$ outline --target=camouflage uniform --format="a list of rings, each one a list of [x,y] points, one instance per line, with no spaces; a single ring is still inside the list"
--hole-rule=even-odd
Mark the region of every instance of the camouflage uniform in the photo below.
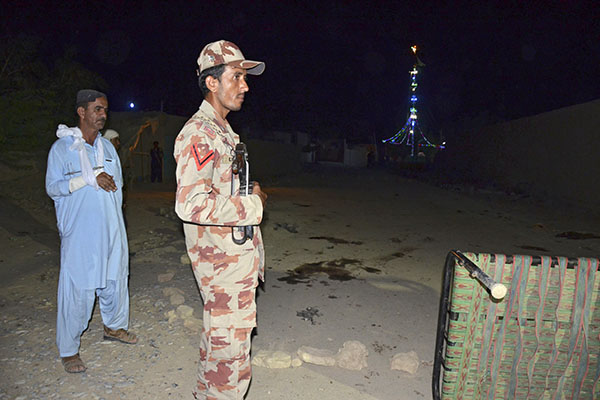
[[[183,221],[187,248],[195,277],[201,290],[204,306],[201,342],[197,399],[242,399],[247,390],[251,378],[250,351],[250,334],[256,323],[255,289],[264,272],[264,252],[259,226],[254,226],[254,238],[239,246],[232,241],[232,226],[258,225],[262,220],[263,207],[259,195],[239,196],[239,180],[236,175],[232,183],[232,163],[235,146],[239,141],[239,136],[233,132],[228,122],[219,116],[210,103],[204,100],[199,109],[183,127],[176,140],[174,154],[177,164],[177,177],[176,212]]]

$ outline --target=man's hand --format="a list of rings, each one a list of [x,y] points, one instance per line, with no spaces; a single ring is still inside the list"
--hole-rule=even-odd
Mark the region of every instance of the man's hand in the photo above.
[[[113,177],[105,172],[101,172],[96,178],[98,185],[103,189],[108,192],[113,192],[117,190],[117,187],[114,181]]]
[[[261,200],[263,207],[264,207],[267,198],[267,194],[261,190],[259,183],[255,181],[253,181],[252,192],[252,194],[255,194],[259,196]]]

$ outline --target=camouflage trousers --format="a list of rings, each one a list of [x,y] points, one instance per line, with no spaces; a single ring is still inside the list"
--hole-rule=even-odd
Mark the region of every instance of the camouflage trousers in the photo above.
[[[202,251],[194,253],[188,246],[188,252],[190,256],[195,277],[198,283],[204,303],[197,390],[194,394],[195,398],[215,400],[228,399],[242,399],[248,389],[251,377],[250,351],[251,345],[251,333],[256,324],[256,314],[255,291],[258,284],[258,267],[254,262],[244,263],[239,261],[250,261],[243,255],[239,257],[227,255],[227,263],[218,263],[211,257],[202,257]],[[211,256],[218,250],[211,248]],[[206,259],[213,259],[209,263]]]
[[[251,333],[255,324],[254,300],[255,294],[255,288],[247,291],[223,293],[216,292],[206,293],[202,290],[202,296],[205,303],[215,302],[208,307],[204,307],[203,327],[201,335],[200,356],[196,399],[218,400],[223,399],[243,399],[249,385],[251,377],[250,351],[251,345]]]

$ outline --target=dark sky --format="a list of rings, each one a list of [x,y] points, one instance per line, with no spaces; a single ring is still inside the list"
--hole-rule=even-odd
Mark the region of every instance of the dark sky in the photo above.
[[[2,33],[40,35],[44,40],[42,50],[49,60],[61,54],[67,46],[77,46],[77,60],[104,77],[110,85],[108,92],[111,110],[125,110],[129,101],[135,101],[142,110],[159,110],[162,104],[166,112],[187,116],[196,110],[201,100],[195,72],[198,53],[206,43],[220,39],[227,39],[239,45],[247,58],[267,62],[265,74],[250,79],[251,89],[242,111],[230,117],[235,128],[245,124],[255,127],[316,132],[341,132],[351,137],[371,132],[382,138],[391,136],[401,127],[406,118],[409,95],[410,70],[415,60],[409,47],[416,43],[421,49],[420,58],[426,65],[419,76],[420,113],[431,129],[437,131],[484,112],[500,119],[512,119],[600,98],[600,2],[572,1],[512,1],[434,2],[324,1],[222,2],[188,1],[37,2],[15,1],[2,9]]]

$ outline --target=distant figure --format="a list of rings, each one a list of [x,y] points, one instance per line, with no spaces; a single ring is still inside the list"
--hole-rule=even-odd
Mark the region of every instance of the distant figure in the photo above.
[[[107,129],[103,135],[104,138],[109,140],[113,145],[117,151],[117,155],[121,147],[120,136],[117,131],[111,129]],[[127,228],[126,208],[127,202],[127,180],[123,178],[122,194],[123,192],[122,198],[123,196],[122,206],[124,223]]]
[[[103,135],[104,138],[109,140],[113,145],[117,151],[117,153],[120,149],[120,145],[121,145],[119,133],[116,131],[111,129],[107,129]]]
[[[247,74],[258,75],[264,71],[264,63],[245,59],[240,49],[233,43],[223,40],[205,45],[198,58],[199,83],[204,99],[199,109],[182,128],[175,141],[174,155],[177,162],[177,186],[175,211],[183,221],[187,249],[204,304],[203,325],[200,341],[200,355],[196,399],[242,399],[247,391],[251,377],[250,351],[252,330],[256,325],[256,310],[255,293],[259,281],[264,275],[264,250],[259,225],[263,216],[263,208],[267,197],[257,182],[253,183],[251,194],[241,195],[239,174],[233,174],[233,150],[239,145],[239,137],[232,129],[226,118],[230,111],[240,111],[248,89]],[[252,236],[240,244],[233,241],[233,232],[244,226],[251,226]]]
[[[121,165],[116,151],[109,141],[98,134],[105,124],[107,117],[108,102],[105,94],[94,90],[82,90],[77,93],[76,110],[79,120],[77,127],[70,128],[60,124],[57,131],[58,138],[49,151],[46,178],[46,191],[54,201],[61,242],[60,269],[57,300],[57,324],[56,337],[58,349],[65,371],[71,373],[83,373],[86,368],[79,355],[80,337],[87,328],[94,308],[95,298],[99,297],[99,305],[104,326],[104,339],[133,344],[137,342],[136,335],[128,331],[129,308],[128,275],[129,271],[127,238],[122,215],[122,178]]]
[[[153,147],[150,152],[151,162],[151,182],[155,182],[156,179],[159,183],[162,182],[163,157],[163,152],[159,145],[159,141],[153,141]]]
[[[367,154],[367,167],[370,168],[374,167],[375,165],[375,153],[373,150],[369,150]]]

